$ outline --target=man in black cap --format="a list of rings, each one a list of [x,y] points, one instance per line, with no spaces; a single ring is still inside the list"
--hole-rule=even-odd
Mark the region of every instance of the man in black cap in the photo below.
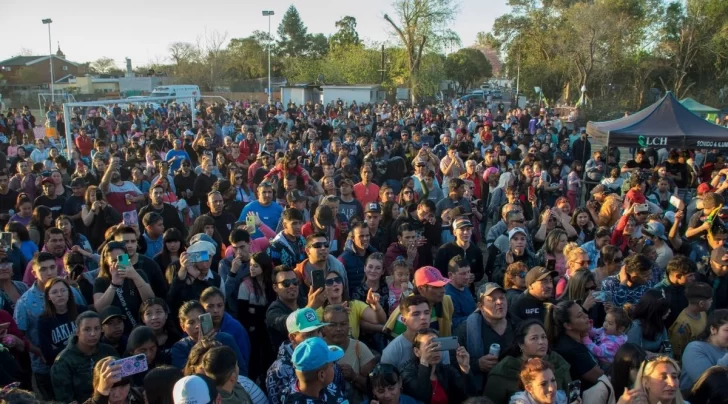
[[[369,228],[370,240],[370,245],[374,247],[377,251],[384,252],[388,246],[388,236],[384,229],[380,228],[379,224],[381,219],[381,208],[378,202],[372,202],[365,205],[364,210],[364,219]]]
[[[443,276],[448,273],[448,263],[453,257],[460,256],[464,258],[469,264],[476,283],[483,277],[484,270],[483,259],[483,253],[476,244],[471,242],[473,227],[473,223],[466,217],[462,216],[455,219],[452,224],[455,240],[441,246],[437,251],[435,259],[434,266],[439,269]]]
[[[101,311],[100,315],[103,335],[102,336],[100,342],[110,345],[119,353],[119,357],[121,357],[125,354],[127,342],[127,335],[125,335],[125,328],[124,323],[126,317],[120,308],[112,305]]]
[[[63,208],[63,214],[67,215],[73,221],[74,229],[78,232],[86,235],[86,227],[83,222],[81,216],[82,207],[85,205],[85,194],[87,187],[87,183],[83,177],[76,177],[71,180],[70,184],[72,192],[71,196],[67,198]],[[2,182],[2,173],[0,173],[0,185]]]
[[[527,319],[534,318],[543,322],[545,317],[545,309],[544,304],[552,301],[554,288],[554,279],[557,275],[557,271],[550,271],[546,268],[541,266],[536,266],[529,270],[525,278],[527,289],[524,293],[519,296],[510,309],[510,313],[515,322]]]

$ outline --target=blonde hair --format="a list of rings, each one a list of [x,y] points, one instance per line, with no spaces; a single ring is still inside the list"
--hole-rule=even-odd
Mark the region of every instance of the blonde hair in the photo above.
[[[678,374],[678,384],[679,382],[679,376],[681,369],[677,362],[673,359],[667,356],[659,356],[651,360],[647,360],[643,361],[638,370],[633,388],[639,388],[646,392],[645,385],[645,376],[650,376],[654,371],[658,364],[669,364],[675,369]],[[675,397],[672,404],[686,404],[678,387],[675,390]]]
[[[567,270],[571,268],[572,263],[578,259],[580,255],[584,254],[587,255],[586,251],[573,242],[571,242],[566,244],[564,248],[563,253],[566,262]],[[574,271],[581,268],[573,268],[573,272]]]

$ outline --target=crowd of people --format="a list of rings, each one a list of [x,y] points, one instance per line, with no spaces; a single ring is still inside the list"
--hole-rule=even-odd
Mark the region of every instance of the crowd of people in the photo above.
[[[65,156],[57,139],[34,137],[35,118],[27,107],[0,114],[0,368],[1,403],[228,403],[283,404],[346,403],[643,404],[728,403],[728,233],[723,195],[728,185],[724,156],[717,150],[632,149],[626,160],[618,148],[597,148],[583,129],[569,129],[558,114],[543,108],[506,108],[505,104],[475,105],[472,101],[430,105],[344,103],[340,100],[329,104],[197,103],[194,121],[187,104],[74,109],[70,124],[73,152]],[[65,123],[51,104],[44,122],[65,137]]]

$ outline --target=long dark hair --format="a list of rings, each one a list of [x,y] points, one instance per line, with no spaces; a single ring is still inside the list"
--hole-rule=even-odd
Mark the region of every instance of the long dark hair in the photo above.
[[[61,227],[57,224],[63,220],[64,220],[68,221],[71,229],[70,239],[73,244],[81,244],[77,242],[78,234],[75,229],[75,227],[73,221],[70,217],[64,214],[61,214],[55,221],[56,227],[60,228]]]
[[[633,307],[630,305],[625,305],[625,311],[632,320],[640,320],[642,329],[642,337],[649,340],[654,340],[660,336],[665,329],[665,323],[664,318],[670,309],[669,303],[666,299],[663,290],[653,289],[648,289],[641,297],[637,304]]]
[[[99,269],[98,277],[105,277],[111,279],[110,266],[111,265],[107,263],[107,259],[110,255],[111,251],[117,249],[122,250],[124,254],[127,252],[126,246],[123,242],[113,241],[109,242],[102,248],[100,256]]]
[[[631,388],[633,382],[630,378],[631,370],[637,370],[646,358],[646,352],[639,346],[633,343],[625,343],[617,351],[613,362],[611,366],[611,381],[615,394],[620,394],[616,392],[622,392],[627,388]]]
[[[44,244],[45,240],[45,232],[46,228],[44,224],[46,218],[52,215],[51,211],[48,207],[41,205],[34,207],[31,219],[28,226],[30,227],[31,225],[36,227],[39,233],[39,241]]]
[[[705,327],[703,331],[698,335],[697,340],[703,341],[707,341],[711,334],[711,328],[718,329],[723,325],[728,323],[728,309],[717,309],[707,317],[707,322]]]
[[[260,251],[262,252],[257,252],[251,255],[251,261],[254,261],[261,267],[262,271],[261,275],[264,285],[264,290],[262,290],[258,282],[254,279],[252,283],[254,292],[257,296],[261,296],[265,295],[269,302],[276,299],[272,284],[273,261],[267,253]]]
[[[529,331],[532,326],[538,326],[545,330],[544,324],[540,321],[536,319],[528,319],[519,323],[515,331],[513,342],[511,344],[507,349],[502,351],[499,360],[507,356],[516,357],[521,357],[521,350],[520,345],[525,344],[525,339]]]
[[[195,235],[200,233],[204,233],[204,227],[208,225],[215,226],[215,222],[211,215],[203,214],[195,219],[193,224],[190,229],[188,238],[187,242],[189,242]],[[222,238],[216,227],[214,228],[214,232],[212,238],[217,244],[218,251],[223,242]]]
[[[5,227],[5,232],[13,232],[17,234],[17,237],[20,242],[30,241],[29,234],[27,228],[18,222],[8,222]]]
[[[75,321],[78,314],[78,307],[75,301],[73,290],[69,283],[64,278],[52,278],[47,281],[44,286],[44,304],[45,308],[41,316],[52,317],[57,315],[56,309],[50,298],[50,290],[56,283],[63,283],[68,290],[67,313],[69,321]]]
[[[545,329],[550,343],[553,344],[561,335],[565,334],[564,324],[569,323],[571,319],[569,311],[573,305],[578,304],[572,300],[559,301],[557,304],[546,304]]]
[[[144,378],[144,392],[149,403],[160,404],[173,404],[172,392],[176,382],[184,376],[180,369],[170,366],[162,366],[151,369]]]
[[[180,241],[180,248],[177,254],[180,255],[186,250],[186,246],[184,238],[182,233],[179,229],[175,228],[170,228],[164,231],[163,238],[162,249],[161,254],[167,258],[171,258],[170,253],[166,245],[167,242]]]

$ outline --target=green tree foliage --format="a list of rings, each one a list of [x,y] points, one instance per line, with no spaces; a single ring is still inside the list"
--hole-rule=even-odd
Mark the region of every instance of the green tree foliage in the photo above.
[[[468,88],[473,84],[491,76],[492,74],[492,68],[490,63],[482,52],[476,49],[470,48],[464,48],[447,56],[445,63],[445,75],[458,83],[457,91],[461,92]]]
[[[615,111],[640,108],[650,100],[646,95],[652,87],[672,91],[680,98],[691,95],[705,102],[717,101],[719,90],[728,85],[728,46],[728,2],[719,0],[686,0],[687,7],[682,7],[682,1],[637,0],[509,0],[511,12],[498,18],[494,24],[492,36],[485,33],[478,35],[478,44],[497,47],[507,58],[507,69],[512,77],[520,70],[520,89],[533,96],[533,87],[542,87],[547,98],[572,103],[578,99],[581,86],[586,86],[588,96],[594,100],[610,103]]]
[[[390,25],[394,34],[404,49],[409,73],[409,84],[412,100],[416,99],[420,88],[417,82],[422,65],[423,55],[428,52],[440,52],[445,44],[461,43],[456,33],[449,28],[457,12],[456,4],[451,0],[395,0],[393,4],[397,21],[385,13],[384,18]]]
[[[345,16],[340,21],[336,21],[335,25],[337,28],[337,32],[333,34],[330,40],[331,48],[345,46],[358,46],[361,42],[357,31],[356,30],[357,22],[355,17],[349,16]]]
[[[302,20],[295,6],[291,5],[284,15],[278,28],[277,33],[279,38],[277,42],[277,54],[283,57],[292,58],[304,56],[309,50],[309,46],[311,38],[308,34],[307,29]]]

